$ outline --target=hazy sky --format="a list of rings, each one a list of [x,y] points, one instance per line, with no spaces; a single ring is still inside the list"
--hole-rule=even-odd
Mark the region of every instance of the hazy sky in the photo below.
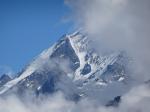
[[[41,51],[48,47],[64,34],[70,31],[71,29],[72,23],[70,22],[65,23],[65,18],[67,17],[69,13],[69,8],[64,5],[64,1],[62,0],[0,0],[0,75],[4,72],[10,71],[14,71],[16,72],[20,70],[33,59],[33,57],[37,56]]]

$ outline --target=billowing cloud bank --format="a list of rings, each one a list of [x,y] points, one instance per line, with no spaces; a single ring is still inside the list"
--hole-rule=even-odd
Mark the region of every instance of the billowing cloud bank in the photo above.
[[[37,98],[31,95],[27,95],[26,97],[22,98],[17,97],[16,95],[12,95],[6,98],[0,99],[0,112],[149,112],[150,110],[149,103],[150,105],[150,91],[147,86],[142,85],[134,88],[128,93],[122,97],[122,100],[119,106],[120,107],[106,107],[99,104],[97,102],[86,99],[84,99],[76,103],[71,101],[66,100],[63,95],[64,94],[58,93],[54,94],[48,97],[49,96],[42,96],[41,98]]]
[[[135,61],[134,68],[134,78],[136,77],[138,80],[143,81],[147,80],[150,76],[149,74],[150,72],[149,65],[150,67],[150,49],[149,51],[150,45],[150,12],[149,14],[150,8],[150,1],[148,0],[65,0],[65,2],[68,6],[72,8],[72,15],[77,26],[84,30],[91,38],[91,39],[96,42],[94,44],[97,49],[100,53],[108,51],[123,50],[127,52],[129,56],[133,57]]]

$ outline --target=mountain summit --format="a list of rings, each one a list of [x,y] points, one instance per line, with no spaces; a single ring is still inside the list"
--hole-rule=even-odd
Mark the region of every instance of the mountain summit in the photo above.
[[[0,95],[14,91],[18,93],[23,93],[28,90],[33,91],[37,94],[52,93],[57,91],[61,91],[65,93],[67,97],[72,99],[80,97],[84,97],[89,96],[95,92],[91,89],[99,90],[98,91],[114,82],[123,83],[126,79],[126,71],[125,67],[126,63],[126,58],[122,52],[113,53],[107,54],[101,54],[97,52],[91,45],[92,41],[86,36],[79,32],[74,33],[69,35],[65,35],[49,48],[45,50],[30,63],[17,77],[12,80],[8,81],[7,83],[0,87]]]

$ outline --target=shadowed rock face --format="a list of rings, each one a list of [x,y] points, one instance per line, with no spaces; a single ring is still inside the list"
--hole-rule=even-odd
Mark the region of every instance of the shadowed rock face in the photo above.
[[[112,100],[109,102],[107,102],[109,103],[105,105],[108,106],[108,107],[111,106],[113,106],[117,107],[119,104],[121,100],[121,96],[118,96],[116,97]]]
[[[0,87],[5,84],[12,79],[7,75],[5,74],[1,76],[0,79]]]
[[[58,61],[61,62],[63,60],[67,60],[69,63],[70,68],[74,71],[79,67],[79,60],[77,55],[73,49],[70,43],[68,38],[63,39],[65,40],[60,40],[56,46],[55,45],[55,50],[50,57],[50,59],[57,59],[57,63]]]
[[[85,75],[91,72],[91,68],[90,64],[85,64],[85,65],[81,73],[81,74]]]

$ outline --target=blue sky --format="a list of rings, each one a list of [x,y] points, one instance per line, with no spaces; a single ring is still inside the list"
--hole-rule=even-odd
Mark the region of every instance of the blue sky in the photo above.
[[[71,31],[72,29],[73,24],[70,20],[70,22],[66,22],[62,21],[68,16],[70,11],[66,5],[64,5],[64,1],[62,0],[0,0],[0,75],[4,72],[10,71],[17,72],[19,71],[26,65],[36,56],[42,51],[50,46],[56,41],[64,34]]]

